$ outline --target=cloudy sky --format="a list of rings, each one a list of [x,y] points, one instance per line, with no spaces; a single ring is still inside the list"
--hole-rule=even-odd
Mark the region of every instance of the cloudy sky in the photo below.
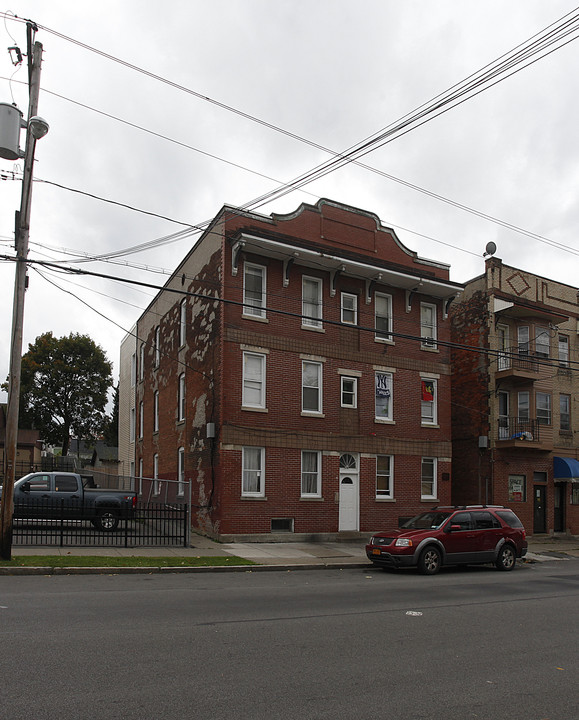
[[[240,206],[330,159],[325,149],[340,153],[397,122],[563,18],[576,22],[575,2],[563,0],[413,0],[164,0],[132,0],[79,3],[75,0],[17,0],[0,13],[0,102],[15,103],[27,116],[27,65],[13,66],[8,47],[26,48],[26,26],[12,17],[34,20],[43,51],[39,112],[50,124],[50,133],[37,144],[30,236],[30,259],[55,259],[100,273],[162,284],[199,235],[191,234],[174,242],[110,259],[92,259],[161,239],[212,218],[225,203]],[[529,66],[515,65],[485,90],[373,150],[360,160],[373,170],[351,163],[296,191],[256,208],[262,214],[290,212],[302,203],[326,197],[376,213],[413,251],[451,265],[451,280],[463,282],[483,272],[485,245],[492,240],[504,262],[578,287],[579,155],[578,30],[573,31]],[[49,329],[58,337],[74,332],[89,334],[106,352],[118,375],[119,344],[153,294],[112,280],[31,270],[25,308],[24,348]],[[20,164],[0,159],[0,255],[13,256],[14,211],[20,207]],[[0,381],[7,377],[15,264],[2,260],[0,266]]]

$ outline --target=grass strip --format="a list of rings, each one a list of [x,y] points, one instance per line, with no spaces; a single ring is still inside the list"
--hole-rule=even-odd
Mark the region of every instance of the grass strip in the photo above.
[[[153,567],[195,567],[256,565],[252,561],[234,556],[195,556],[191,557],[175,556],[161,556],[157,557],[137,556],[89,556],[31,555],[32,556],[14,556],[11,561],[0,560],[0,567]]]

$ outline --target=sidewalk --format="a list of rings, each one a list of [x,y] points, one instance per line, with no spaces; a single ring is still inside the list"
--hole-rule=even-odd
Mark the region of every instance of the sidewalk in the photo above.
[[[105,547],[99,548],[89,548],[29,547],[13,546],[12,551],[13,556],[26,555],[92,556],[113,557],[123,556],[158,557],[234,556],[253,561],[260,566],[273,568],[324,567],[337,567],[368,566],[369,562],[365,553],[365,541],[360,540],[337,542],[218,543],[204,536],[192,535],[190,547],[120,548]],[[525,562],[541,562],[579,558],[579,538],[571,536],[535,536],[528,539],[529,547]],[[207,571],[216,568],[202,568]]]

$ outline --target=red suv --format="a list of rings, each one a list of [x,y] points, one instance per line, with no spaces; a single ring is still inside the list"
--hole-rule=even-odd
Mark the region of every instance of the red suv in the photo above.
[[[481,563],[494,563],[499,570],[511,570],[515,567],[517,558],[525,557],[527,550],[526,534],[523,525],[513,511],[503,506],[492,506],[476,505],[457,507],[436,507],[409,520],[398,529],[375,534],[366,546],[367,557],[377,566],[397,568],[415,566],[424,574],[436,574],[442,565],[461,565]]]

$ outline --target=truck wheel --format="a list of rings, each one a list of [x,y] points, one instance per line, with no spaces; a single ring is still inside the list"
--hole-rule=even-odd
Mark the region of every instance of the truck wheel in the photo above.
[[[118,515],[115,511],[111,510],[101,510],[98,515],[95,523],[98,530],[105,531],[113,531],[117,528],[119,523],[119,519]]]

